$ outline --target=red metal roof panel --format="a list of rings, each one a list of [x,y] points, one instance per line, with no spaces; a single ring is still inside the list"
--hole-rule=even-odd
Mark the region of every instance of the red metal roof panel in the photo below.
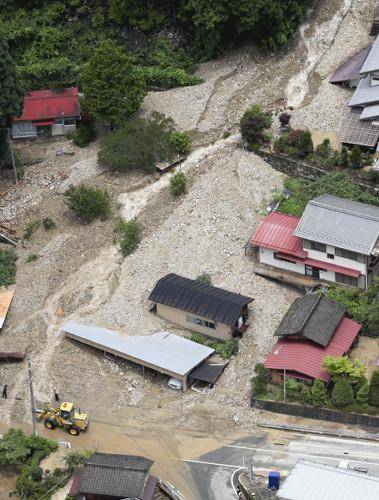
[[[348,352],[354,340],[361,329],[361,325],[347,318],[343,318],[340,324],[336,330],[328,346],[324,347],[309,340],[296,340],[287,338],[279,340],[274,346],[264,364],[267,369],[279,370],[283,371],[284,365],[287,371],[294,371],[312,378],[319,378],[327,382],[329,381],[329,375],[322,367],[323,360],[325,356],[341,356]]]
[[[304,258],[308,255],[303,249],[303,243],[301,238],[294,236],[294,232],[298,224],[300,219],[296,217],[279,213],[280,212],[273,212],[261,222],[251,238],[251,243],[255,246],[268,248],[272,249],[300,257],[300,258]]]
[[[13,121],[37,121],[55,118],[61,118],[62,116],[71,117],[81,116],[80,115],[79,92],[77,87],[72,87],[72,88],[44,90],[31,91],[24,96],[24,106],[22,115]]]

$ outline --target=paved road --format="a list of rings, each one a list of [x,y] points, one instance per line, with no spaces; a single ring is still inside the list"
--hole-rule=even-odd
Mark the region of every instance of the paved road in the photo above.
[[[188,457],[185,461],[191,469],[194,481],[201,495],[202,500],[231,500],[233,496],[230,480],[233,470],[244,465],[251,466],[255,472],[266,476],[269,470],[279,470],[282,476],[287,475],[300,457],[336,466],[343,460],[348,461],[352,468],[366,469],[370,474],[379,476],[379,443],[349,439],[307,435],[285,432],[275,432],[275,438],[270,438],[270,433],[262,433],[260,437],[254,436],[243,439],[203,455],[199,458]]]

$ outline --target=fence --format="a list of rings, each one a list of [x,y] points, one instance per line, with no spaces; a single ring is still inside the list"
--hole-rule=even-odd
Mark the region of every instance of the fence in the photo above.
[[[328,409],[283,402],[266,400],[262,400],[251,398],[251,406],[255,408],[261,409],[272,412],[321,420],[325,420],[334,422],[364,426],[368,426],[379,427],[379,416],[375,416],[355,413],[346,413],[335,410]]]

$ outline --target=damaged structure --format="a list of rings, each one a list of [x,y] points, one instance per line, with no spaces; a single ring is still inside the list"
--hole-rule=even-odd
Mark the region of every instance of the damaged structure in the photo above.
[[[255,299],[206,284],[171,273],[160,279],[156,284],[148,299],[153,303],[151,309],[164,318],[187,329],[200,333],[206,336],[225,341],[233,337],[240,336],[248,329],[248,305]]]

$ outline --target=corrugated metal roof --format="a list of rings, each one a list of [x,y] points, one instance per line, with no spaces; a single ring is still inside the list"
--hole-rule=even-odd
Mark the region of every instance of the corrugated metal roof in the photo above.
[[[344,306],[322,295],[316,294],[309,294],[305,296],[297,298],[288,310],[275,333],[276,336],[282,336],[301,335],[323,346],[327,345],[343,317],[346,309]]]
[[[362,106],[379,102],[379,86],[371,86],[371,78],[369,74],[367,77],[361,79],[348,105],[348,106],[353,107]]]
[[[24,106],[22,115],[14,120],[15,122],[20,121],[39,121],[53,118],[72,117],[80,117],[79,93],[77,87],[72,87],[63,89],[40,90],[32,91],[26,94],[24,98]]]
[[[364,120],[371,119],[379,117],[379,104],[376,105],[368,106],[367,106],[364,108],[360,115],[360,120]]]
[[[286,371],[292,371],[313,378],[320,378],[327,382],[329,379],[329,374],[322,367],[323,360],[325,356],[340,356],[348,352],[354,340],[361,329],[361,325],[345,317],[344,317],[340,323],[327,347],[324,347],[308,340],[297,340],[289,338],[284,338],[278,341],[271,351],[264,364],[265,368],[282,371],[285,365]]]
[[[150,295],[149,300],[182,310],[228,325],[234,325],[240,316],[242,308],[254,300],[253,298],[234,293],[214,286],[203,284],[198,281],[179,276],[175,274],[170,273],[158,281]]]
[[[360,71],[365,60],[371,49],[372,45],[371,43],[368,47],[366,47],[355,54],[342,64],[335,72],[332,76],[329,81],[331,83],[340,83],[358,80],[361,78]]]
[[[61,331],[65,332],[67,336],[75,340],[86,343],[90,342],[97,348],[106,351],[113,350],[121,357],[134,358],[138,364],[138,361],[147,363],[161,369],[183,376],[189,372],[212,354],[214,350],[208,347],[167,332],[158,332],[143,336],[130,336],[125,338],[114,331],[107,329],[82,325],[71,321],[62,326]]]
[[[303,243],[301,239],[294,236],[294,232],[298,224],[300,219],[296,217],[279,213],[280,212],[271,212],[259,225],[250,240],[253,245],[259,247],[269,248],[302,258],[306,257],[307,253],[303,249]]]
[[[360,119],[362,108],[356,108],[350,110],[348,117],[343,121],[340,132],[340,136],[341,142],[348,144],[364,146],[373,148],[377,145],[379,138],[379,127],[371,123],[371,121],[365,121]]]
[[[360,71],[361,74],[364,74],[372,72],[379,70],[379,37],[377,37],[373,44],[371,49]]]
[[[142,498],[152,461],[143,457],[102,453],[95,453],[91,458],[86,461],[79,489],[81,494],[88,494],[110,496],[120,498]]]
[[[277,497],[286,500],[376,500],[379,498],[379,478],[366,474],[306,460],[300,459],[284,481],[277,493]]]
[[[330,195],[323,195],[309,202],[297,227],[295,233],[298,237],[330,245],[360,253],[366,255],[370,255],[379,237],[379,207],[369,205],[340,198]]]

